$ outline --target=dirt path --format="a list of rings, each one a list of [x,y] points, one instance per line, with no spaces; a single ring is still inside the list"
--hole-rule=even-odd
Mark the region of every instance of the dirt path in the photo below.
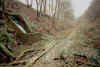
[[[54,58],[59,58],[63,51],[66,51],[66,53],[69,53],[69,51],[74,43],[76,39],[76,35],[78,31],[78,28],[75,28],[71,30],[73,31],[68,35],[69,36],[61,40],[53,41],[45,47],[52,47],[48,49],[50,49],[48,53],[47,53],[42,57],[38,60],[36,64],[34,64],[34,67],[58,67],[59,66],[60,67],[61,65],[61,63],[57,62],[54,61]],[[33,65],[31,66],[33,67]]]
[[[74,29],[69,35],[69,36],[62,40],[58,41],[57,42],[53,49],[43,57],[43,59],[49,61],[54,59],[55,58],[59,57],[61,53],[65,50],[68,51],[68,50],[72,45],[74,43],[73,39],[75,38],[76,33],[76,29]]]
[[[45,47],[46,50],[38,56],[37,55],[34,62],[34,57],[30,59],[28,64],[25,65],[25,67],[64,67],[65,63],[65,62],[60,59],[59,61],[57,60],[54,59],[56,58],[61,58],[62,54],[64,57],[73,56],[75,54],[87,56],[89,57],[90,56],[94,56],[94,53],[97,53],[90,47],[85,47],[81,44],[79,43],[84,39],[81,37],[85,37],[82,35],[84,35],[84,31],[86,31],[88,27],[87,26],[86,27],[87,23],[80,23],[80,24],[75,27],[77,28],[70,29],[70,32],[64,37],[60,39],[49,39],[49,41]],[[71,67],[77,67],[79,66],[75,66],[73,65]],[[73,62],[75,61],[70,62],[73,64]],[[86,22],[88,21],[84,21],[82,22]],[[70,60],[71,59],[67,60],[70,61]],[[62,37],[61,34],[60,36]],[[69,67],[71,66],[67,66]]]
[[[46,51],[41,54],[38,59],[37,61],[36,59],[36,63],[33,63],[34,61],[33,62],[34,58],[33,60],[31,59],[32,60],[28,62],[30,63],[25,66],[28,67],[34,67],[32,66],[37,67],[61,67],[66,63],[62,62],[62,60],[58,61],[54,60],[56,58],[60,58],[61,56],[62,55],[66,57],[68,56],[72,56],[73,54],[77,54],[82,55],[80,54],[85,55],[83,54],[88,55],[88,54],[93,55],[91,54],[90,53],[91,48],[85,47],[83,47],[83,46],[79,44],[82,39],[81,40],[81,36],[83,36],[83,30],[86,30],[87,28],[85,23],[80,23],[80,24],[75,27],[76,28],[70,29],[70,32],[64,37],[60,39],[51,39],[47,45],[45,45]],[[60,36],[62,37],[61,34]]]

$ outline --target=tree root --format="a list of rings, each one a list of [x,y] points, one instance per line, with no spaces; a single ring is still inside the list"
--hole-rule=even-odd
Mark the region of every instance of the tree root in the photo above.
[[[23,56],[24,57],[25,54],[29,52],[34,52],[34,54],[38,52],[39,51],[41,50],[36,50],[32,48],[31,49],[27,49],[20,53],[20,54],[16,59],[16,60],[20,60]]]
[[[15,61],[11,63],[10,64],[10,65],[14,65],[26,63],[28,60],[23,60],[19,61]]]
[[[20,54],[16,59],[17,60],[18,60],[24,56],[26,54],[24,53],[32,52],[36,51],[32,48],[33,49],[29,49],[25,50],[21,53]]]
[[[20,64],[27,63],[31,60],[30,59],[18,61],[19,60],[23,57],[24,57],[25,53],[30,52],[39,51],[41,50],[38,50],[28,49],[24,51],[15,59],[17,60],[9,64],[13,65]]]

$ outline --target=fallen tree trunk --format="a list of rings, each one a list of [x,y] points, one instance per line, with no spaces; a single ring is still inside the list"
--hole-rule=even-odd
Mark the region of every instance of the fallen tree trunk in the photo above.
[[[12,17],[9,16],[8,18],[10,21],[8,22],[13,23],[11,24],[15,26],[13,27],[17,27],[16,28],[20,33],[25,34],[26,34],[26,31],[18,24],[13,20],[12,21]]]
[[[25,25],[29,31],[30,32],[32,32],[32,30],[30,26],[27,22],[28,22],[24,16],[23,15],[19,15],[20,18],[24,20],[23,21]]]

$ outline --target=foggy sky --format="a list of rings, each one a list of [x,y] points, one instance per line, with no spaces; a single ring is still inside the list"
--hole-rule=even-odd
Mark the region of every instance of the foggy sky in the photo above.
[[[72,4],[74,11],[75,16],[77,17],[81,16],[90,5],[92,1],[93,0],[72,0]]]

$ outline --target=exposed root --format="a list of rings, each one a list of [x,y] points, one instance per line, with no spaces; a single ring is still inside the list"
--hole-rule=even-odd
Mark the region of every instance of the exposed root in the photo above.
[[[41,51],[39,50],[34,50],[32,47],[31,49],[27,49],[25,50],[21,53],[20,54],[16,59],[17,60],[18,60],[23,57],[24,57],[25,54],[29,52]]]
[[[45,52],[44,51],[41,55],[31,58],[29,61],[24,67],[28,67],[32,64],[36,62],[43,56],[47,53]]]
[[[26,63],[28,60],[23,60],[19,61],[15,61],[11,63],[10,64],[10,65],[14,65]]]

